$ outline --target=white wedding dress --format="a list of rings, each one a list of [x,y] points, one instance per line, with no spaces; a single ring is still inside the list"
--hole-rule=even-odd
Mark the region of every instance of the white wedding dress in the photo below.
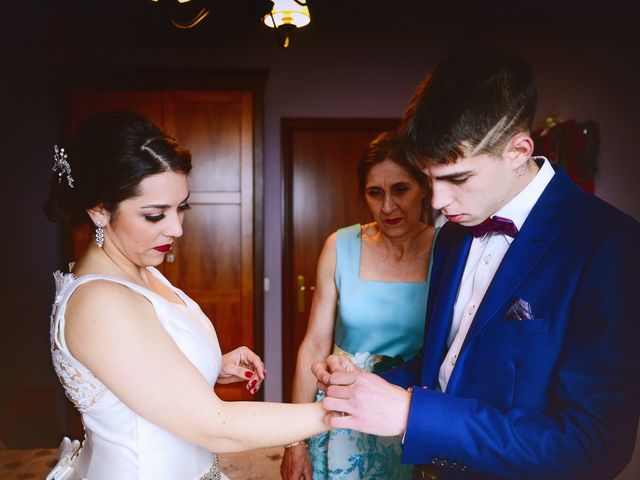
[[[77,278],[72,274],[55,273],[56,295],[51,316],[51,348],[54,367],[67,395],[81,413],[85,432],[84,442],[64,440],[59,449],[59,461],[46,480],[204,480],[227,479],[219,469],[216,455],[169,432],[146,420],[124,404],[84,366],[69,353],[64,334],[66,304],[78,286],[94,280],[108,280],[124,285],[148,299],[155,309],[158,320],[185,355],[198,369],[213,388],[221,367],[221,353],[215,330],[198,305],[180,290],[176,288],[155,268],[149,267],[148,271],[172,289],[185,304],[172,303],[142,286],[114,277],[102,275],[85,275]]]

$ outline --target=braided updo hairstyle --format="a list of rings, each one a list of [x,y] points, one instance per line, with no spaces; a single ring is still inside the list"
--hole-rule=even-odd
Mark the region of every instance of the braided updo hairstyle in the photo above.
[[[112,215],[116,213],[120,203],[139,194],[139,187],[142,180],[149,176],[169,171],[188,175],[192,167],[190,151],[181,148],[174,139],[170,137],[143,115],[129,110],[118,110],[95,114],[82,121],[78,126],[70,148],[66,150],[73,180],[73,189],[65,181],[61,181],[57,173],[52,173],[49,195],[44,207],[45,214],[49,220],[62,222],[71,226],[91,223],[86,211],[100,204]]]

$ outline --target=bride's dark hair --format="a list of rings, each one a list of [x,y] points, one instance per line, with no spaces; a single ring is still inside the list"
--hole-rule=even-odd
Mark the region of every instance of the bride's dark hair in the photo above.
[[[73,179],[73,188],[54,172],[51,179],[49,195],[44,207],[47,218],[74,226],[90,222],[86,210],[101,204],[113,215],[121,202],[138,194],[141,181],[148,176],[170,171],[188,175],[191,169],[191,156],[188,150],[181,148],[176,141],[165,133],[145,116],[139,113],[127,110],[119,110],[95,114],[82,121],[77,127],[71,147],[67,149],[70,174]]]

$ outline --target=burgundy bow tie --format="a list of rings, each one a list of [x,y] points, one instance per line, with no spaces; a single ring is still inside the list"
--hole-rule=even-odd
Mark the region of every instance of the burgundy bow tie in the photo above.
[[[481,237],[490,232],[494,232],[514,237],[518,234],[518,230],[514,223],[509,219],[497,216],[493,216],[479,224],[471,227],[471,232],[474,237]]]

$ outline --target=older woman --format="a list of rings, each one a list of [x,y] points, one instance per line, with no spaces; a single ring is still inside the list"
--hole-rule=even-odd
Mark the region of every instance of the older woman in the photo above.
[[[415,355],[422,344],[428,287],[430,256],[435,230],[423,220],[429,204],[429,188],[426,177],[407,162],[401,142],[394,133],[384,133],[370,144],[358,166],[358,178],[360,191],[374,219],[372,223],[354,225],[340,229],[327,238],[319,258],[315,293],[306,334],[299,349],[292,395],[294,402],[308,402],[316,398],[316,381],[309,368],[313,362],[322,360],[333,351],[349,356],[359,367],[379,372],[402,360],[406,360]],[[400,437],[376,437],[347,430],[336,430],[287,446],[281,468],[282,478],[287,480],[352,479],[392,479],[411,478],[411,466],[400,465]]]
[[[182,235],[182,220],[190,205],[187,177],[191,168],[191,156],[145,117],[126,110],[99,114],[80,123],[69,152],[56,148],[50,194],[45,209],[49,218],[73,225],[88,222],[95,226],[96,238],[68,273],[56,272],[56,297],[51,318],[51,345],[54,367],[69,397],[81,413],[86,435],[81,449],[78,442],[63,441],[60,460],[47,478],[51,479],[130,480],[223,479],[214,452],[227,452],[289,443],[325,431],[323,409],[319,404],[294,405],[223,401],[215,395],[214,384],[244,381],[253,394],[265,377],[263,361],[245,346],[222,355],[214,327],[198,305],[154,268],[162,262],[173,241]]]

